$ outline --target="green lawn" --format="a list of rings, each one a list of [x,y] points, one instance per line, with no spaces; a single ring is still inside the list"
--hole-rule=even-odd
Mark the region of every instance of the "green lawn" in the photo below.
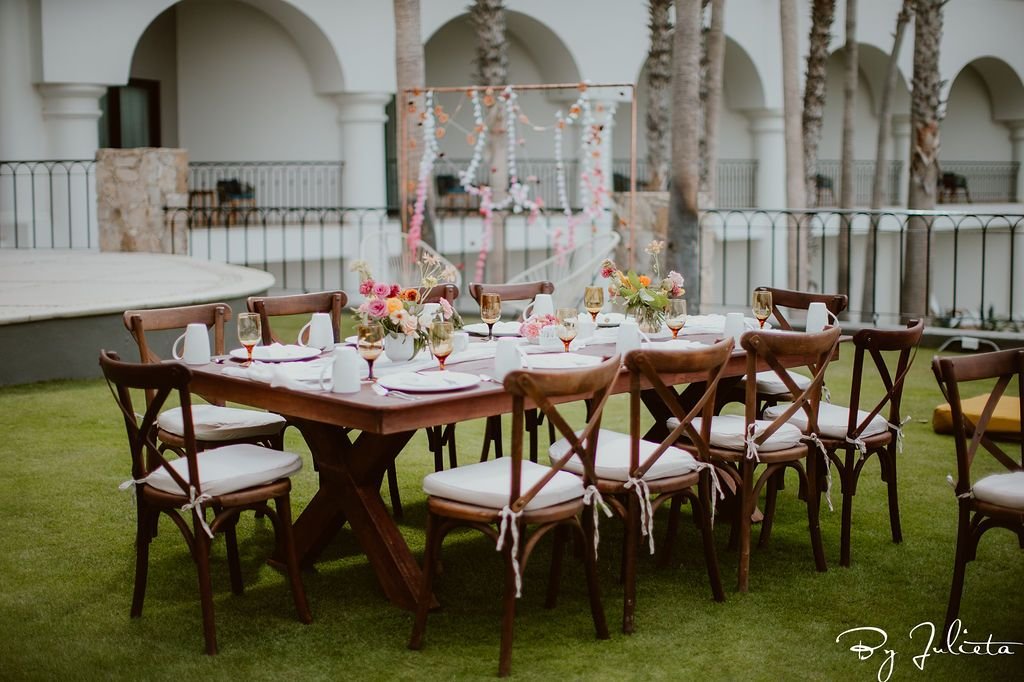
[[[242,598],[230,595],[222,542],[218,542],[214,570],[220,656],[204,657],[195,572],[182,540],[166,518],[152,550],[149,589],[142,619],[128,619],[133,569],[134,510],[130,494],[116,490],[130,472],[123,424],[104,383],[93,380],[55,382],[0,389],[0,562],[0,674],[7,679],[97,678],[192,679],[490,678],[496,671],[502,570],[492,543],[473,533],[454,534],[445,548],[445,571],[436,589],[444,608],[430,617],[423,651],[406,650],[412,615],[387,604],[351,534],[344,529],[305,582],[314,616],[312,626],[297,623],[283,576],[264,563],[273,542],[268,522],[247,517],[238,530],[248,591]],[[907,446],[899,467],[905,543],[891,544],[883,489],[875,462],[868,465],[855,501],[852,568],[838,567],[839,511],[822,513],[829,572],[814,572],[803,505],[797,501],[795,479],[782,494],[772,544],[752,557],[750,594],[735,593],[736,554],[726,548],[728,525],[721,519],[715,531],[728,597],[721,605],[711,600],[695,527],[685,523],[672,567],[660,570],[646,554],[641,559],[636,635],[621,635],[621,594],[617,581],[621,524],[602,518],[600,568],[612,640],[596,641],[593,636],[580,566],[569,562],[558,609],[543,609],[547,555],[543,546],[527,569],[513,653],[513,675],[533,679],[875,679],[883,653],[861,662],[849,650],[856,638],[835,642],[840,631],[870,625],[889,631],[888,648],[896,651],[894,679],[1020,679],[1024,671],[1024,646],[1012,656],[931,656],[921,673],[910,660],[925,648],[921,629],[911,641],[909,629],[926,620],[942,626],[954,551],[956,504],[944,477],[955,469],[952,439],[931,433],[929,417],[939,398],[925,349],[920,355],[907,390]],[[1021,554],[1013,535],[995,530],[984,538],[977,560],[969,566],[962,615],[971,639],[1024,641]],[[425,511],[420,481],[433,465],[420,434],[398,460],[406,517],[401,529],[416,555],[421,554]],[[288,447],[304,453],[306,468],[294,478],[293,508],[301,510],[318,485],[304,443],[290,431]],[[483,422],[460,424],[459,447],[465,462],[478,451]],[[851,353],[845,347],[828,380],[837,399],[845,393]],[[608,426],[624,429],[627,403],[618,397],[609,406]],[[655,519],[659,542],[666,523],[663,513]]]

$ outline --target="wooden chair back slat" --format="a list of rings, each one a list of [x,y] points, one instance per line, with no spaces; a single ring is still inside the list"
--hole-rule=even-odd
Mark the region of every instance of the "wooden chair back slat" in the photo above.
[[[497,293],[503,301],[511,301],[530,300],[540,293],[550,294],[554,292],[554,284],[549,281],[536,281],[511,284],[471,283],[469,287],[469,294],[478,304],[483,293]]]
[[[847,296],[840,294],[822,294],[769,287],[757,287],[757,291],[769,291],[772,295],[772,314],[777,322],[779,327],[785,330],[793,330],[792,326],[782,309],[795,310],[807,310],[812,302],[819,302],[824,303],[829,311],[837,317],[846,309],[848,302]]]
[[[578,456],[584,467],[584,485],[591,485],[595,479],[594,461],[603,411],[620,368],[620,359],[617,355],[592,368],[569,371],[518,370],[509,373],[504,380],[505,389],[513,396],[513,420],[511,464],[512,477],[509,505],[513,512],[520,512],[565,465],[573,455]],[[522,469],[524,418],[526,400],[532,401],[567,440],[570,446],[569,451],[551,466],[544,476],[527,491],[521,491],[520,479]],[[550,399],[567,396],[581,396],[593,401],[583,432],[578,437]]]
[[[1016,460],[985,434],[999,399],[1004,395],[1012,380],[1017,379],[1018,397],[1021,405],[1019,417],[1024,424],[1024,349],[1008,350],[963,357],[937,357],[933,359],[932,368],[938,384],[950,406],[957,459],[958,478],[955,491],[960,495],[968,493],[972,488],[970,472],[979,447],[983,447],[998,461],[1010,471],[1024,471],[1024,439],[1020,443],[1020,452]],[[964,414],[960,392],[960,384],[967,382],[996,379],[996,383],[977,421],[973,421]]]
[[[348,295],[343,291],[338,290],[283,296],[255,296],[247,298],[247,310],[260,315],[262,338],[263,345],[275,343],[288,343],[281,340],[274,334],[270,318],[279,316],[318,313],[330,313],[335,344],[341,341],[341,314],[348,301]]]
[[[421,302],[425,304],[428,303],[438,303],[443,299],[454,305],[455,300],[459,297],[459,288],[454,284],[440,284],[428,289],[421,289]]]

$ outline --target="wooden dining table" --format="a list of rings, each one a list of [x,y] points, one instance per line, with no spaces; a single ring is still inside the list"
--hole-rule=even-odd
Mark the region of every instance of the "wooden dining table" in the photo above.
[[[501,384],[486,380],[463,390],[426,394],[413,401],[377,394],[365,383],[358,393],[338,394],[325,391],[290,389],[223,373],[225,365],[213,363],[193,368],[192,391],[205,397],[261,408],[284,415],[300,431],[308,445],[319,476],[319,489],[294,522],[296,550],[302,567],[310,567],[340,529],[347,523],[372,567],[387,599],[403,609],[414,610],[422,571],[381,497],[381,484],[386,471],[419,428],[510,413],[513,401]],[[658,397],[645,401],[655,420],[648,437],[657,437],[670,414]],[[736,349],[727,365],[723,381],[737,381],[746,371],[746,353]],[[457,363],[452,370],[474,374],[494,374],[494,358]],[[615,344],[594,344],[577,352],[597,356],[609,356],[615,353]],[[670,386],[702,381],[704,376],[671,375],[661,378]],[[629,392],[629,375],[624,368],[613,387],[613,393]],[[686,335],[686,339],[710,344],[722,338],[712,334]],[[558,402],[581,400],[586,396],[564,396]]]

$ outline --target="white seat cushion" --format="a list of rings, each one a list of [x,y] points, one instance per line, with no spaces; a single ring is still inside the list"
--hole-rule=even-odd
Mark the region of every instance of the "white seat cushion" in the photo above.
[[[710,446],[730,450],[745,450],[745,418],[739,415],[721,415],[712,418],[710,438]],[[787,449],[800,444],[802,436],[801,430],[792,424],[784,424],[763,442],[758,447],[759,451],[767,452]],[[755,420],[755,437],[763,433],[772,422],[769,420]],[[691,422],[695,430],[700,431],[702,426],[702,419],[698,417]],[[679,423],[677,419],[671,417],[667,422],[668,427],[674,429]]]
[[[192,406],[193,425],[196,439],[206,441],[226,441],[242,438],[272,436],[278,433],[285,427],[286,419],[279,415],[261,411],[198,404]],[[173,408],[160,414],[158,418],[158,427],[178,436],[185,435],[181,408]]]
[[[826,437],[838,439],[844,439],[847,434],[849,414],[849,408],[844,406],[821,402],[819,403],[818,424],[819,434]],[[862,439],[886,432],[889,426],[887,420],[879,414],[874,416],[861,434]],[[799,409],[788,421],[802,431],[807,429],[807,416],[803,409]],[[790,403],[785,403],[765,409],[765,417],[774,418],[781,414],[789,407]],[[870,413],[863,410],[858,410],[857,422],[858,426]]]
[[[1018,471],[1009,473],[989,475],[976,482],[973,487],[973,492],[975,499],[992,504],[1015,509],[1024,509],[1024,471]]]
[[[498,510],[509,504],[512,457],[503,457],[491,460],[432,473],[423,478],[423,491],[429,495],[490,508]],[[584,491],[581,479],[570,473],[560,470],[526,506],[525,510],[532,511],[583,497]],[[551,469],[525,459],[522,463],[520,482],[522,494],[526,492]]]
[[[287,477],[301,469],[302,465],[300,457],[294,453],[276,450],[251,444],[234,444],[203,451],[196,456],[202,492],[214,496],[221,495],[272,482]],[[177,494],[184,494],[181,488],[174,480],[164,467],[159,467],[146,478],[146,483],[162,491]],[[170,466],[188,483],[189,477],[187,458],[181,457],[170,462]]]
[[[785,384],[774,371],[769,370],[756,373],[756,392],[770,395],[787,394],[791,393]],[[803,390],[807,388],[812,382],[811,378],[799,373],[787,369],[787,372],[799,389]]]
[[[599,429],[595,468],[595,475],[602,479],[626,482],[630,476],[630,435],[605,429]],[[688,474],[699,469],[701,465],[690,453],[675,447],[669,447],[643,476],[646,481]],[[559,460],[570,450],[568,440],[563,438],[550,446],[549,457],[552,462]],[[584,474],[584,467],[578,456],[574,455],[566,464],[564,469],[579,475]],[[655,443],[640,440],[640,464],[659,446]]]

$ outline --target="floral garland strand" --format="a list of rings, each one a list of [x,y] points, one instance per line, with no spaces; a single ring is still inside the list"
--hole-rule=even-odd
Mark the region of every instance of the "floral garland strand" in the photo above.
[[[425,92],[425,117],[423,121],[423,134],[424,150],[420,164],[414,209],[410,222],[409,231],[407,237],[407,244],[411,253],[416,253],[420,244],[429,184],[433,172],[434,164],[439,152],[435,128],[435,120],[433,106],[433,90]]]

